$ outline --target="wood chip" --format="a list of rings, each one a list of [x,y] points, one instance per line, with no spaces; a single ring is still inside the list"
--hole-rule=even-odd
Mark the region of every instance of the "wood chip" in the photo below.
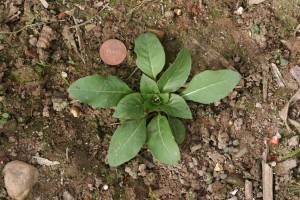
[[[47,9],[49,5],[47,1],[45,0],[40,0],[41,4]]]
[[[273,171],[272,166],[271,168],[267,162],[266,164],[267,160],[267,156],[269,152],[269,147],[267,141],[265,140],[264,142],[266,146],[262,156],[262,175],[263,193],[263,200],[273,200]]]
[[[251,181],[247,180],[245,182],[245,200],[253,200],[253,185]]]
[[[263,191],[263,199],[266,200],[273,200],[273,170],[268,164],[263,161],[262,164],[262,169]]]

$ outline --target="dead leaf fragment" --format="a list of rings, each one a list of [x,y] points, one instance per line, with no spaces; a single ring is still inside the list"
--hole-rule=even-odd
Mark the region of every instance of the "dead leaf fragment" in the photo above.
[[[73,50],[74,50],[74,52],[78,53],[78,49],[75,41],[73,33],[71,33],[69,28],[68,26],[64,26],[62,33],[63,37],[68,48],[68,49]]]
[[[51,29],[50,27],[45,25],[42,30],[41,34],[38,41],[36,45],[39,48],[46,49],[50,46],[50,42],[56,38],[56,32]]]
[[[278,86],[281,87],[285,87],[285,82],[277,66],[273,63],[271,63],[271,71],[276,81]]]
[[[293,53],[296,54],[296,53],[300,53],[300,40],[296,38],[292,38],[294,39],[286,40],[281,40],[282,44]]]
[[[291,129],[288,124],[287,122],[288,118],[288,113],[289,107],[295,103],[296,101],[300,100],[300,89],[289,101],[279,113],[279,117],[284,121],[289,132],[290,130],[291,132]]]
[[[296,79],[299,84],[300,84],[300,67],[297,65],[296,65],[292,67],[291,66],[290,71],[291,75]]]

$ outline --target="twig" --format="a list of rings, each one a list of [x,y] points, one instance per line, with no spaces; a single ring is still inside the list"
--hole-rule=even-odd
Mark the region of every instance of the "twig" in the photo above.
[[[33,24],[32,23],[37,17],[37,16],[35,17],[31,20],[24,26],[20,29],[19,30],[10,32],[0,31],[0,34],[15,34],[20,32],[24,30],[25,29],[32,27],[39,26],[47,24],[55,23],[59,22],[63,22],[67,20],[61,20],[46,22],[37,23]]]
[[[154,1],[150,0],[145,0],[143,1],[128,12],[125,17],[127,22],[129,22],[133,13],[134,12],[145,4],[149,2],[155,3],[159,1],[157,0]]]
[[[133,72],[129,75],[127,79],[131,78],[133,75],[138,69],[138,67],[136,67]]]
[[[84,25],[89,23],[96,17],[105,9],[109,7],[106,5],[104,5],[102,9],[97,12],[96,14],[86,21],[79,24],[75,24],[74,26],[68,27],[71,28],[76,28]]]
[[[84,64],[86,64],[84,57],[82,53],[82,49],[83,51],[84,49],[82,42],[80,31],[78,26],[76,27],[75,27],[77,38],[80,51],[79,57],[80,57]],[[75,17],[73,16],[72,15],[75,24],[77,24],[77,21]]]
[[[37,17],[38,16],[35,17],[28,22],[28,24],[27,24],[20,29],[16,31],[10,32],[0,31],[0,34],[14,34],[18,33],[27,28],[28,28]]]

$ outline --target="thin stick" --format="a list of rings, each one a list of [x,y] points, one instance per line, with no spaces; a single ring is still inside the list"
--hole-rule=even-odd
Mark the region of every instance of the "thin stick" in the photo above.
[[[29,25],[31,25],[31,23],[35,20],[37,16],[35,17],[28,22],[28,24],[27,24],[20,29],[16,31],[10,32],[0,31],[0,34],[14,34],[18,33],[27,28],[28,28]]]
[[[31,20],[24,26],[20,29],[19,30],[10,32],[0,31],[0,34],[15,34],[20,32],[24,30],[25,29],[32,27],[39,26],[47,24],[55,23],[59,22],[63,22],[67,20],[60,20],[48,22],[44,22],[32,24],[32,23],[36,18],[36,17]]]
[[[78,24],[75,24],[74,26],[68,27],[70,28],[74,28],[79,27],[85,25],[89,23],[96,17],[106,8],[109,6],[106,5],[104,6],[103,7],[103,8],[96,13],[93,17],[86,21]]]

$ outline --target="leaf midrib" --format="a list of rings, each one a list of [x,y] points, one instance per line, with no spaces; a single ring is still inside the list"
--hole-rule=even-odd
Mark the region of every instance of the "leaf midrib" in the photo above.
[[[186,96],[191,95],[202,90],[204,90],[210,87],[220,84],[229,80],[231,79],[227,79],[225,80],[224,80],[220,82],[215,83],[204,87],[191,92],[186,94],[182,95],[182,97]]]
[[[139,128],[143,122],[144,120],[145,119],[141,120],[140,124],[139,124],[135,130],[134,130],[132,134],[126,141],[121,147],[120,145],[119,151],[124,148],[124,147],[129,141],[133,136],[134,134],[135,136],[135,133]]]
[[[163,145],[166,149],[169,155],[169,156],[173,158],[172,155],[166,145],[162,137],[162,135],[160,127],[160,119],[158,118],[157,122],[159,135],[163,144]]]
[[[86,89],[82,90],[71,89],[70,91],[73,91],[71,90],[76,91],[84,91],[89,92],[104,93],[116,93],[120,94],[125,93],[129,93],[129,90],[128,92],[126,91],[104,91],[90,90],[84,90]]]
[[[165,85],[162,90],[164,91],[164,90],[171,80],[176,72],[177,72],[180,67],[177,67],[176,69],[169,79]],[[179,65],[177,66],[180,66],[181,65],[183,61],[181,60]],[[175,61],[173,64],[175,64],[176,60]]]
[[[152,64],[152,60],[150,55],[150,51],[148,50],[147,53],[149,58],[151,70],[152,72],[153,78],[155,78],[154,69],[153,65]],[[149,49],[149,43],[146,43],[148,49]]]

